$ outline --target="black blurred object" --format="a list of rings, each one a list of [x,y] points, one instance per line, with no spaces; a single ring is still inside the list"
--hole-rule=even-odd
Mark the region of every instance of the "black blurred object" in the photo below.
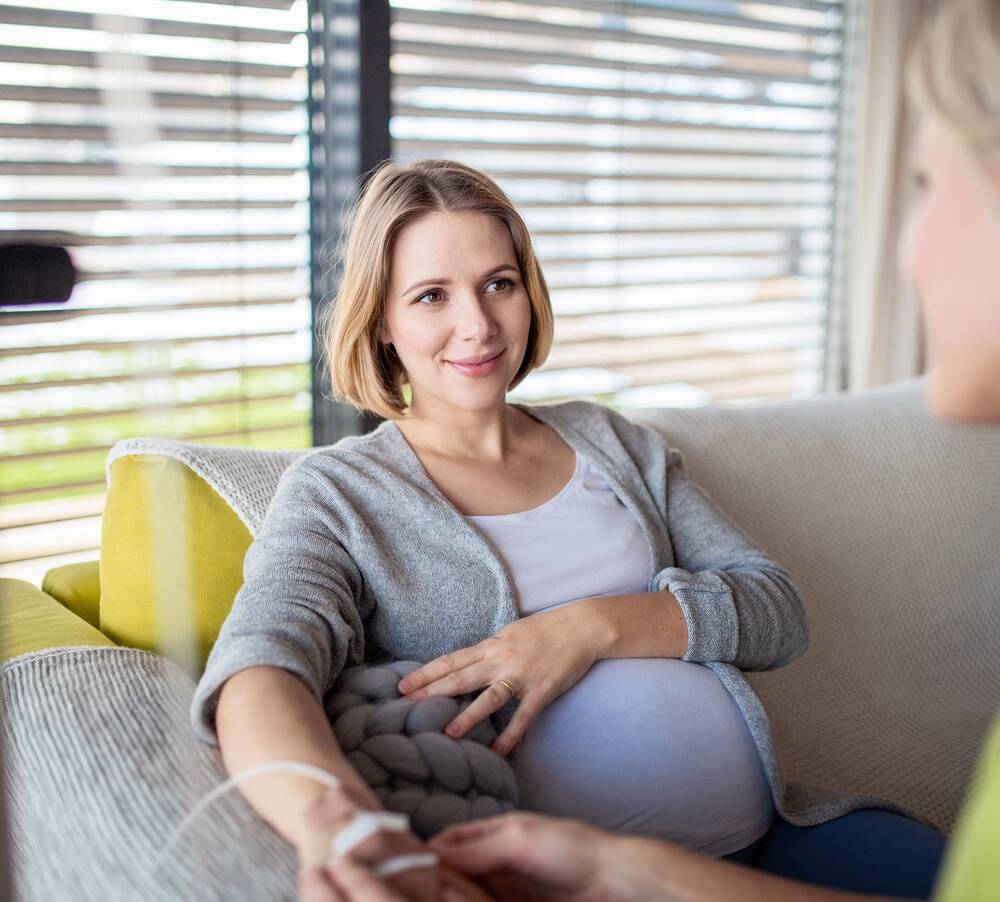
[[[30,240],[36,236],[16,232],[0,233],[0,315],[4,305],[16,306],[29,304],[60,303],[68,301],[77,280],[77,272],[66,248],[57,243],[65,237],[65,233],[47,235],[50,244]],[[9,755],[3,730],[3,713],[0,709],[0,902],[15,900],[8,831],[8,774],[6,765]],[[17,235],[18,241],[9,241],[9,235]]]
[[[0,243],[0,306],[59,303],[68,301],[77,280],[77,272],[67,249],[61,246],[32,243]]]

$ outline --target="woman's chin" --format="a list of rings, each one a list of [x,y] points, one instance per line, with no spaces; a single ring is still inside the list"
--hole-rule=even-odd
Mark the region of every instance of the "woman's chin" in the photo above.
[[[452,383],[441,390],[441,397],[446,397],[457,406],[472,410],[487,410],[504,403],[513,375],[508,378],[498,372],[487,377],[471,378],[459,375],[460,381]]]
[[[1000,424],[1000,373],[994,382],[972,379],[935,368],[928,377],[924,396],[927,409],[939,419],[956,423],[977,424]]]

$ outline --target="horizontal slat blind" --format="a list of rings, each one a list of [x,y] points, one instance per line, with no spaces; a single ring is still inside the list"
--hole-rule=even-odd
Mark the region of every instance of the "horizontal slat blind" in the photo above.
[[[311,440],[306,0],[131,0],[39,0],[0,7],[0,241],[14,232],[67,245],[81,277],[69,304],[8,308],[0,316],[0,573],[39,581],[46,570],[60,563],[96,558],[104,493],[104,461],[108,448],[121,437],[160,435],[208,443],[280,448],[309,447]]]
[[[843,4],[837,0],[770,2],[667,0],[604,2],[597,0],[392,0],[393,157],[401,162],[424,157],[453,157],[496,177],[527,220],[549,285],[556,318],[556,344],[545,366],[524,381],[511,396],[532,401],[587,396],[622,407],[732,402],[818,393],[821,389],[840,93]]]

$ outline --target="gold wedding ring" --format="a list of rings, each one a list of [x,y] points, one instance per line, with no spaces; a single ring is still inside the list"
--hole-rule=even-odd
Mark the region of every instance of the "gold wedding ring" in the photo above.
[[[517,698],[517,693],[514,687],[507,681],[503,679],[497,679],[494,684],[499,684],[505,687],[509,691],[512,698]]]

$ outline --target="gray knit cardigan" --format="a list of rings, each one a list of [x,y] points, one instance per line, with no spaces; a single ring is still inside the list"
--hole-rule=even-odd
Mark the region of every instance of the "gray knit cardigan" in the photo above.
[[[244,582],[214,646],[192,701],[191,720],[200,739],[217,746],[214,718],[220,687],[235,672],[258,664],[282,667],[297,675],[321,702],[345,665],[403,659],[426,661],[452,650],[478,643],[518,618],[511,575],[487,539],[440,493],[393,420],[365,435],[352,436],[300,456],[284,472],[244,562]],[[647,592],[669,591],[677,598],[687,623],[690,644],[683,660],[709,665],[741,709],[760,755],[778,813],[795,824],[820,823],[853,808],[871,805],[898,810],[896,805],[869,797],[844,798],[785,785],[766,712],[740,670],[765,670],[785,666],[806,651],[808,637],[804,605],[786,570],[770,559],[685,476],[680,456],[655,432],[596,402],[575,401],[548,405],[512,405],[554,428],[569,446],[589,460],[637,519],[651,551],[652,567]],[[496,715],[500,728],[510,720],[513,702]]]

